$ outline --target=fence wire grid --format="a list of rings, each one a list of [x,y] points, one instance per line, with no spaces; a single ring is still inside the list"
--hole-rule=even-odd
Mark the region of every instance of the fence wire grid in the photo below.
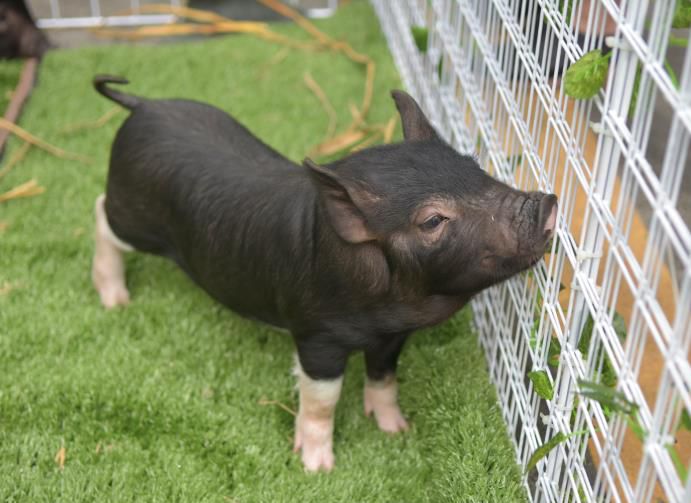
[[[688,415],[691,410],[691,240],[688,198],[680,197],[682,187],[690,186],[689,139],[691,132],[691,58],[689,30],[671,29],[676,1],[609,0],[371,0],[405,85],[420,103],[441,134],[458,150],[478,154],[481,165],[499,179],[525,190],[556,192],[560,202],[558,229],[550,251],[536,269],[480,294],[473,302],[476,326],[519,464],[526,468],[533,453],[551,440],[555,445],[523,479],[530,500],[550,502],[609,501],[621,502],[691,502],[691,480],[687,475],[691,450]],[[563,73],[586,53],[597,48],[610,53],[605,83],[593,99],[575,100],[565,94]],[[605,386],[594,399],[583,395],[579,378]],[[539,386],[548,398],[542,398],[528,373],[537,371],[549,380]]]

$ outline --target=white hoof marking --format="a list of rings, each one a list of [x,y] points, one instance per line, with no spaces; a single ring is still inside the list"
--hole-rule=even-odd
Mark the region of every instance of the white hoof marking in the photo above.
[[[367,380],[365,385],[364,394],[364,403],[365,413],[368,417],[373,411],[379,429],[388,433],[396,433],[410,429],[409,425],[403,416],[397,402],[397,383],[394,376],[390,376],[380,381],[375,381]]]
[[[309,472],[330,471],[334,466],[333,441],[334,417],[335,408],[339,398],[342,384],[342,377],[331,380],[314,380],[305,374],[298,362],[295,371],[298,378],[298,382],[300,398],[299,412],[296,418],[295,431],[294,452],[301,451],[301,457],[305,470]]]
[[[92,267],[92,281],[100,297],[101,303],[107,310],[120,305],[126,305],[130,300],[128,291],[125,284],[125,270],[122,256],[123,252],[134,250],[131,246],[118,239],[111,230],[106,217],[104,207],[105,197],[102,193],[96,200],[95,209],[96,224],[95,229],[95,250]]]

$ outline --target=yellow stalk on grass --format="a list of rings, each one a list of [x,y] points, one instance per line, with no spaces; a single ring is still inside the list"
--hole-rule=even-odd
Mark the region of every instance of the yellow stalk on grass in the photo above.
[[[310,74],[309,72],[305,72],[303,78],[306,86],[314,93],[328,116],[329,120],[327,131],[325,137],[327,139],[332,137],[335,132],[337,124],[337,116],[336,111],[323,90]]]
[[[14,152],[12,156],[8,161],[6,165],[0,170],[0,178],[4,177],[11,169],[23,159],[30,148],[31,144],[27,142],[24,142],[21,147]]]
[[[15,199],[35,196],[45,192],[45,187],[39,186],[35,178],[28,181],[4,193],[0,194],[0,203],[2,203]]]
[[[70,134],[84,130],[96,129],[103,126],[124,110],[120,107],[113,107],[96,120],[79,122],[73,124],[67,125],[60,130],[60,134]]]
[[[85,163],[91,163],[90,159],[79,154],[71,153],[50,144],[33,135],[27,131],[13,123],[3,118],[0,118],[0,129],[5,129],[25,141],[59,158],[74,160]]]
[[[311,150],[318,155],[330,155],[354,146],[366,136],[366,132],[361,130],[371,107],[376,66],[372,58],[355,50],[348,42],[334,39],[320,30],[309,20],[295,10],[276,0],[259,0],[263,5],[292,20],[312,37],[316,43],[303,42],[276,33],[265,23],[235,21],[215,13],[196,9],[158,4],[141,6],[127,12],[169,14],[196,22],[162,26],[144,27],[132,29],[119,29],[99,28],[95,30],[98,35],[132,40],[147,37],[194,34],[245,33],[287,46],[305,50],[324,49],[343,54],[352,61],[365,67],[365,85],[360,109],[351,110],[353,121],[342,133],[336,134],[333,127],[333,117],[326,104],[325,96],[313,79],[304,81],[321,102],[330,118],[328,138]],[[394,128],[388,124],[376,127],[384,130],[384,140],[391,138],[393,131],[386,133]]]

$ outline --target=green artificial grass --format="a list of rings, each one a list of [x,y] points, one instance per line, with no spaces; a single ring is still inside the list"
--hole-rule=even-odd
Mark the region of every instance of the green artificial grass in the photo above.
[[[111,141],[125,113],[103,127],[67,134],[59,132],[67,125],[95,119],[114,106],[90,88],[95,73],[123,75],[132,81],[127,91],[150,97],[187,97],[212,103],[234,114],[262,139],[297,161],[326,133],[327,116],[302,80],[308,69],[338,110],[341,130],[349,122],[348,103],[362,100],[363,68],[330,53],[291,50],[283,61],[269,64],[282,47],[250,37],[230,36],[194,42],[144,46],[121,45],[51,52],[42,64],[39,83],[23,114],[21,125],[41,138],[94,159],[93,165],[58,159],[32,147],[25,160],[0,181],[0,193],[33,178],[46,188],[44,195],[0,204],[0,317],[0,501],[186,501],[252,502],[411,501],[523,501],[524,493],[514,455],[466,309],[445,325],[414,336],[399,363],[401,406],[413,426],[410,432],[390,438],[362,413],[363,361],[359,354],[351,359],[337,413],[335,439],[336,468],[331,474],[305,475],[298,457],[292,451],[293,417],[277,405],[259,405],[260,399],[277,400],[295,409],[297,398],[292,375],[293,351],[290,337],[243,319],[213,302],[169,261],[141,254],[127,255],[127,278],[133,302],[126,309],[103,311],[90,281],[94,200],[103,190]],[[373,57],[378,65],[370,122],[385,123],[395,110],[388,91],[400,84],[375,16],[367,4],[355,1],[318,26]],[[298,28],[285,24],[275,28],[291,36],[305,37]],[[54,459],[62,446],[66,455],[63,470]],[[20,144],[12,139],[10,152]]]
[[[19,76],[21,72],[21,61],[12,60],[10,61],[0,61],[0,117],[3,115],[11,99],[11,94],[15,88],[19,80]]]

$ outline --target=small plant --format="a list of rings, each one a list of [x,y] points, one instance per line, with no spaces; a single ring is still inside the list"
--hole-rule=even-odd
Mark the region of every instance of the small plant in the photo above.
[[[559,0],[559,11],[564,12],[565,16],[565,24],[570,25],[573,12],[573,2],[570,0]]]
[[[564,78],[564,88],[567,95],[577,99],[589,99],[595,96],[605,85],[610,59],[613,52],[603,55],[600,49],[596,49],[585,54],[567,69]]]
[[[616,390],[618,376],[612,363],[605,352],[597,377],[598,382],[579,380],[570,423],[574,427],[579,400],[593,400],[599,403],[607,420],[616,415],[624,417],[630,429],[640,441],[644,442],[648,433],[639,421],[639,406],[626,398],[622,392]],[[564,92],[574,99],[592,99],[605,86],[612,52],[605,54],[598,48],[585,54],[568,68],[564,75]],[[539,446],[531,455],[525,468],[526,475],[556,447],[572,437],[590,433],[582,430],[569,433],[559,432]],[[554,392],[548,371],[543,369],[537,369],[527,374],[536,394],[546,400],[553,400]],[[691,0],[678,0],[672,23],[673,28],[687,28],[691,26]],[[578,348],[585,359],[591,344],[594,328],[594,319],[589,314],[579,339]],[[538,291],[533,327],[530,332],[529,346],[535,352],[540,326],[540,314],[542,306],[542,297]],[[665,446],[683,484],[687,482],[687,470],[673,444]],[[547,361],[549,366],[558,368],[561,349],[558,339],[550,338]],[[636,71],[628,114],[633,116],[636,106],[643,69],[639,63]],[[615,311],[611,322],[618,339],[623,342],[627,332],[623,317]],[[691,430],[691,418],[685,408],[681,414],[679,429]],[[664,64],[672,85],[679,89],[679,81],[670,63],[666,60]],[[670,45],[687,47],[688,40],[670,36]],[[570,2],[566,2],[566,11],[562,0],[560,9],[569,19],[572,12]]]
[[[635,110],[638,98],[639,91],[642,74],[642,68],[640,64],[638,64],[637,67],[632,90],[631,99],[629,104],[628,115],[629,117],[633,117]]]
[[[553,387],[549,378],[547,371],[543,370],[529,372],[528,377],[533,384],[533,388],[538,395],[547,400],[552,400],[554,393]]]
[[[415,44],[420,53],[426,54],[428,49],[429,36],[429,32],[428,28],[421,26],[412,26],[410,29]],[[442,59],[440,59],[437,64],[437,75],[439,79],[441,79],[442,73]]]
[[[638,409],[637,405],[627,399],[624,394],[607,386],[589,381],[578,380],[579,389],[578,394],[582,397],[594,400],[603,406],[607,406],[612,410],[624,414],[638,425],[637,432],[645,434],[635,418]],[[525,473],[527,473],[535,467],[537,463],[551,452],[555,448],[560,444],[575,436],[584,435],[588,434],[588,430],[581,430],[568,434],[560,432],[536,449],[531,456],[526,466]]]
[[[592,98],[605,86],[612,51],[605,55],[598,48],[585,54],[568,68],[564,76],[564,89],[566,94],[572,98],[584,100]],[[672,22],[672,27],[681,29],[691,27],[691,0],[678,0]],[[642,70],[640,63],[636,71],[628,114],[632,115],[636,105]],[[679,80],[669,61],[665,60],[664,65],[673,86],[679,90]],[[689,40],[669,35],[669,45],[686,47]]]
[[[691,27],[691,0],[678,0],[675,10],[672,23],[672,27],[679,29],[687,28]]]
[[[614,412],[621,413],[628,416],[636,414],[638,410],[638,406],[626,398],[624,394],[608,386],[595,382],[584,380],[578,380],[579,391],[578,392],[580,396],[597,401],[602,406],[606,406]]]
[[[685,408],[682,412],[679,429],[684,429],[688,431],[691,431],[691,417],[686,409]]]
[[[620,414],[624,416],[629,427],[641,443],[645,442],[648,432],[641,424],[638,415],[639,406],[627,399],[624,394],[607,386],[589,381],[579,380],[579,393],[581,397],[597,401],[602,406],[603,410],[608,409],[613,414]],[[685,485],[688,475],[687,468],[680,458],[673,443],[665,445],[667,451],[681,481]],[[691,419],[686,409],[683,409],[677,431],[684,429],[691,430]]]
[[[578,344],[578,348],[584,358],[587,356],[591,341],[594,327],[594,321],[591,315],[589,315],[583,328]],[[608,356],[605,353],[600,377],[603,384],[611,388],[615,387],[617,383],[617,374]],[[616,334],[622,343],[626,337],[626,326],[623,318],[619,313],[615,311],[612,320],[612,324]]]
[[[607,418],[614,412],[622,412],[628,415],[635,414],[637,407],[620,392],[614,391],[617,381],[617,377],[613,367],[606,354],[600,377],[604,384],[593,383],[588,381],[579,381],[579,396],[595,400],[600,403]],[[587,434],[587,431],[578,431],[570,434],[560,432],[540,446],[533,452],[526,466],[525,473],[533,469],[539,461],[550,453],[555,447],[574,436]],[[528,373],[528,377],[532,383],[535,393],[544,399],[551,400],[555,394],[547,370],[536,370]],[[582,355],[586,355],[591,341],[594,327],[593,317],[589,315],[583,328],[579,342],[578,347]],[[530,344],[531,348],[535,350],[540,323],[539,317],[543,300],[538,291],[535,312],[535,321],[531,331]],[[548,365],[558,368],[561,349],[559,341],[551,336],[548,351]],[[612,321],[613,326],[620,340],[624,340],[626,336],[626,327],[623,317],[615,311]],[[629,421],[630,426],[637,436],[645,434],[638,421]],[[578,395],[574,402],[574,408],[571,418],[571,425],[575,424],[575,414],[578,401]]]
[[[525,474],[529,473],[537,464],[542,459],[561,443],[578,434],[583,434],[588,432],[575,432],[568,435],[562,432],[558,432],[556,435],[535,450],[529,459],[525,469]]]
[[[420,52],[424,53],[427,51],[429,32],[426,27],[418,26],[412,26],[411,31],[415,44]]]

